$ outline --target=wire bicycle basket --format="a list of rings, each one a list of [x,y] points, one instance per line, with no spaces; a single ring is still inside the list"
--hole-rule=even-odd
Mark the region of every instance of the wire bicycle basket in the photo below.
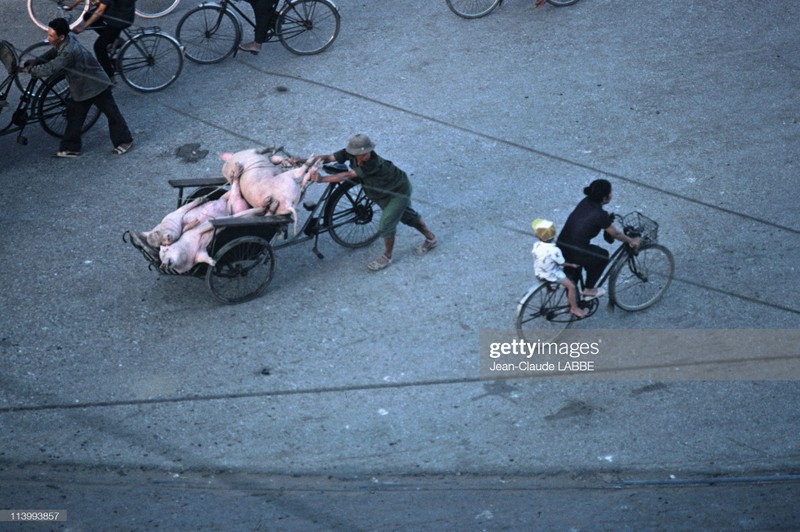
[[[658,223],[637,211],[635,211],[623,216],[622,221],[623,230],[626,235],[630,237],[640,237],[645,242],[652,243],[656,243],[658,239]]]

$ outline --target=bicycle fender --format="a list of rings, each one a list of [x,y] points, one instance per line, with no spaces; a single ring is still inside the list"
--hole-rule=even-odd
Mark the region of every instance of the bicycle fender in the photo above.
[[[531,295],[535,291],[537,290],[546,283],[543,281],[537,280],[527,291],[518,302],[517,308],[517,312],[519,312],[525,302]]]

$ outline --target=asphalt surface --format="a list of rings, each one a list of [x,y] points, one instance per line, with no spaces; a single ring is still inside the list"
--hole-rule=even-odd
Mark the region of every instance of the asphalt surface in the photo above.
[[[441,2],[339,1],[343,30],[332,48],[317,56],[295,57],[278,44],[210,66],[186,63],[180,79],[164,92],[144,95],[119,86],[114,93],[136,139],[132,152],[114,158],[103,119],[84,138],[84,154],[76,160],[54,159],[57,141],[31,125],[25,147],[11,135],[0,138],[2,212],[0,318],[0,509],[66,509],[69,520],[55,527],[73,530],[326,529],[796,529],[800,464],[797,355],[779,377],[756,381],[748,371],[638,381],[617,373],[603,380],[480,379],[480,334],[485,329],[512,329],[515,304],[532,282],[530,221],[543,216],[562,224],[592,177],[607,177],[614,185],[613,212],[640,210],[661,223],[660,240],[676,257],[676,278],[663,300],[644,313],[598,312],[582,329],[773,330],[779,339],[800,325],[796,263],[800,249],[798,197],[800,4],[792,1],[708,3],[582,1],[565,10],[512,0],[483,20],[462,21]],[[392,267],[373,275],[365,267],[382,249],[344,250],[322,235],[318,260],[307,243],[279,251],[275,276],[266,295],[242,305],[221,306],[199,279],[159,276],[121,236],[125,229],[151,229],[176,203],[167,179],[220,176],[219,153],[278,143],[295,154],[332,153],[357,131],[371,135],[379,153],[408,171],[414,185],[413,201],[442,243],[421,259],[411,253],[421,237],[401,226]],[[1,3],[2,36],[21,49],[42,37],[18,2]],[[194,3],[185,0],[177,12],[157,22],[168,32]],[[178,155],[191,143],[209,154],[193,163]]]

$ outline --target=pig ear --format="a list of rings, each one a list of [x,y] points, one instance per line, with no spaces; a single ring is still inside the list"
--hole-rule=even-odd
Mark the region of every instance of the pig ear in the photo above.
[[[234,154],[230,152],[225,152],[220,154],[220,158],[226,162],[233,158]]]

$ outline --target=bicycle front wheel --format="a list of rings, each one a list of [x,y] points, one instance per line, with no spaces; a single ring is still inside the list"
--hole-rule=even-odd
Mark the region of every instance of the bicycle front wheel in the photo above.
[[[366,195],[362,187],[358,184],[343,182],[337,186],[327,201],[324,216],[324,223],[330,232],[332,239],[338,244],[348,248],[357,248],[367,246],[378,238],[379,216],[376,216],[376,206]]]
[[[446,0],[447,5],[453,13],[461,17],[469,19],[479,18],[489,14],[500,4],[501,0]]]
[[[564,7],[572,5],[578,2],[578,0],[547,0],[547,2],[555,7]]]
[[[561,284],[543,282],[533,285],[517,305],[516,318],[516,330],[520,339],[530,342],[541,341],[545,342],[554,340],[574,321],[574,317],[570,312],[567,291],[565,287]]]
[[[89,1],[87,0],[81,6],[69,11],[64,11],[64,6],[70,3],[68,0],[27,0],[27,6],[29,15],[32,21],[40,28],[46,31],[48,28],[48,23],[55,18],[65,18],[68,22],[71,28],[73,28],[82,21],[82,17],[89,7]]]
[[[620,262],[610,276],[609,295],[616,305],[627,311],[637,311],[645,309],[656,303],[664,294],[671,283],[674,273],[674,259],[671,253],[666,247],[657,244],[643,245],[636,255],[630,255],[627,260]]]
[[[300,55],[311,55],[319,53],[326,49],[334,42],[338,35],[340,27],[340,17],[337,7],[327,0],[294,0],[286,4],[279,14],[276,28],[277,34],[282,45],[291,52]]]
[[[152,92],[161,90],[172,84],[179,76],[183,67],[183,54],[179,45],[176,41],[160,33],[143,33],[135,36],[122,46],[117,61],[117,70],[124,82],[134,89],[143,92]]]
[[[38,118],[43,129],[49,134],[60,139],[65,135],[67,122],[66,113],[67,106],[71,98],[67,81],[63,74],[57,74],[48,78],[37,94],[37,104]],[[99,118],[99,109],[93,105],[88,112],[81,129],[82,133],[88,131]]]
[[[181,0],[137,0],[135,11],[137,15],[143,18],[156,18],[165,16],[175,10]]]
[[[241,40],[241,27],[238,21],[231,13],[213,5],[203,5],[191,10],[182,17],[176,28],[176,35],[179,41],[184,48],[186,57],[195,62],[203,64],[216,63],[233,54]]]

